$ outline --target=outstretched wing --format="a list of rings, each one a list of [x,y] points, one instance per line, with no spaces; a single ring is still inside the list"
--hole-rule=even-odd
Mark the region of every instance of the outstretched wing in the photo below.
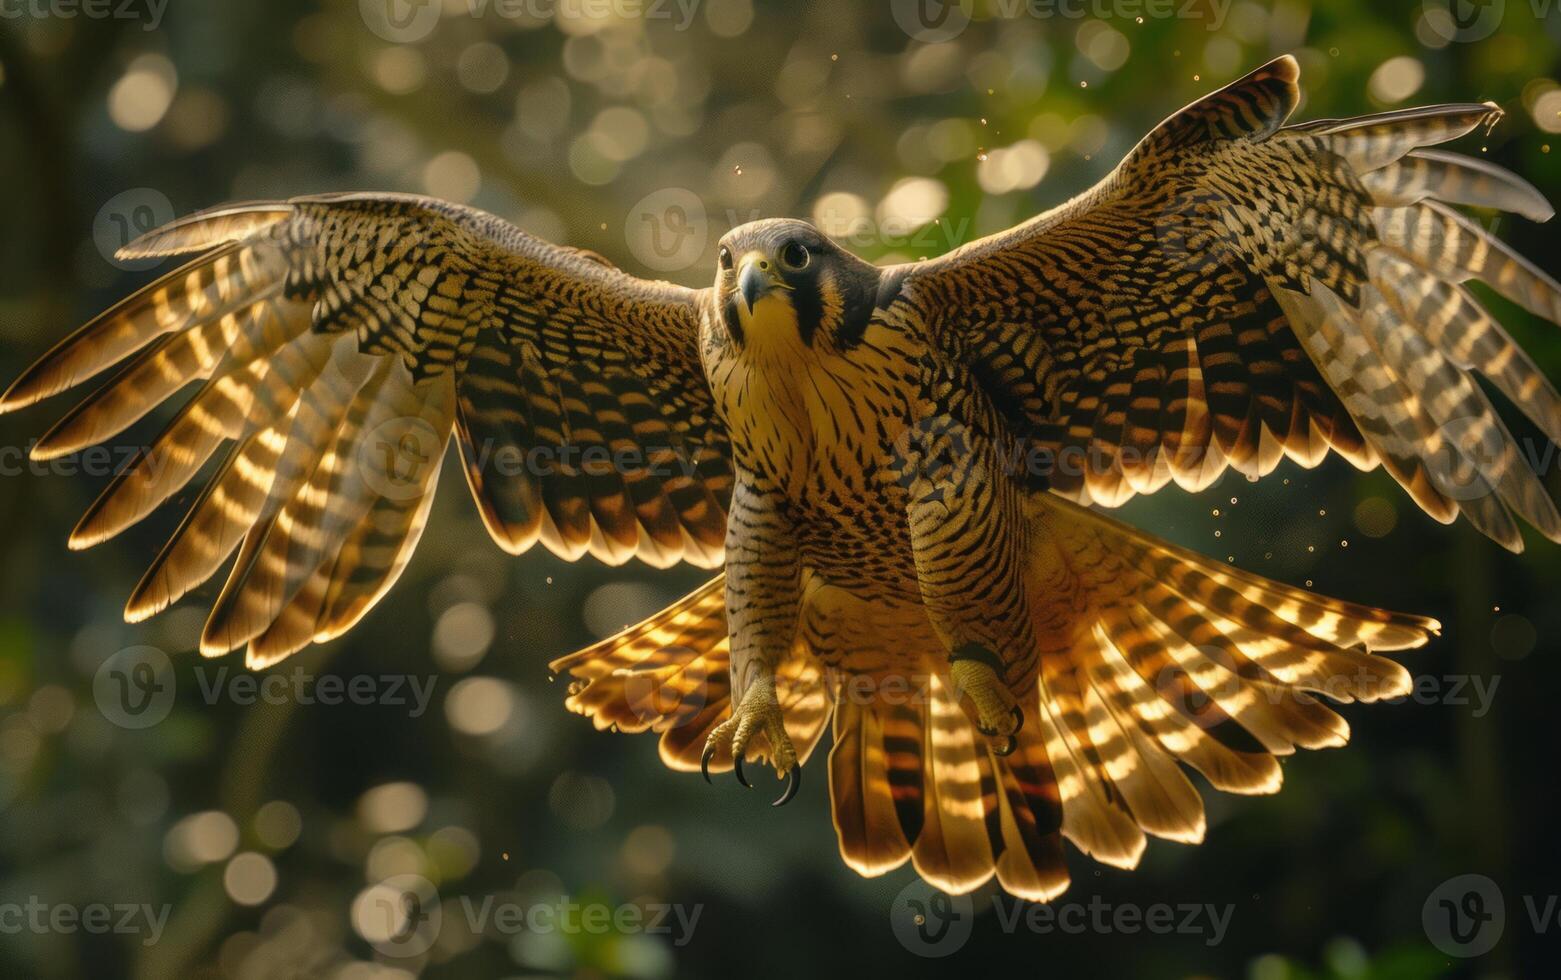
[[[1190,490],[1205,487],[1227,466],[1252,476],[1268,473],[1284,455],[1312,467],[1332,448],[1363,469],[1382,464],[1429,514],[1446,523],[1464,513],[1480,530],[1515,551],[1522,543],[1514,512],[1552,539],[1561,539],[1561,517],[1472,374],[1481,374],[1519,406],[1550,439],[1561,442],[1561,396],[1463,284],[1475,278],[1544,319],[1561,322],[1561,285],[1448,205],[1492,207],[1544,221],[1553,211],[1533,187],[1495,165],[1422,147],[1456,138],[1500,116],[1492,104],[1449,105],[1282,127],[1298,98],[1296,61],[1285,56],[1176,113],[1152,132],[1094,189],[1030,222],[903,271],[899,302],[926,311],[943,348],[962,360],[1028,444],[1025,465],[1043,468],[1053,490],[1110,507],[1174,481]]]
[[[70,538],[75,549],[93,545],[136,523],[213,463],[209,480],[129,601],[125,616],[135,621],[164,609],[238,555],[204,629],[201,649],[210,655],[248,644],[250,663],[262,665],[348,629],[398,577],[423,529],[449,438],[457,435],[470,488],[495,541],[516,554],[538,541],[570,561],[588,552],[614,565],[636,555],[659,567],[683,560],[710,567],[720,565],[731,476],[729,443],[715,416],[696,350],[700,292],[634,279],[588,253],[548,245],[483,212],[409,196],[339,195],[223,208],[185,218],[133,242],[124,252],[135,257],[204,253],[103,313],[43,357],[0,398],[0,411],[11,411],[80,384],[114,364],[122,367],[35,444],[34,458],[49,459],[113,438],[194,381],[201,387],[91,507]]]

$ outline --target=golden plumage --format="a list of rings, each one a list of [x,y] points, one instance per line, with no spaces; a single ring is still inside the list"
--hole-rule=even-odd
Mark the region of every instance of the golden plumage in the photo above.
[[[642,624],[552,664],[573,678],[567,704],[603,728],[657,732],[669,767],[723,771],[764,757],[793,781],[830,727],[829,788],[843,859],[865,875],[911,863],[936,886],[964,892],[995,876],[1010,893],[1045,900],[1067,887],[1062,840],[1111,865],[1134,866],[1151,836],[1195,843],[1206,831],[1202,803],[1182,765],[1229,793],[1274,792],[1281,754],[1345,742],[1349,727],[1316,697],[1368,701],[1404,693],[1409,675],[1378,652],[1423,645],[1437,623],[1318,596],[1189,553],[1089,510],[1175,483],[1201,489],[1227,467],[1261,477],[1284,456],[1313,467],[1332,449],[1362,469],[1382,464],[1432,517],[1469,520],[1509,549],[1522,547],[1516,517],[1561,540],[1561,518],[1472,375],[1481,374],[1561,442],[1561,396],[1463,285],[1476,278],[1537,315],[1561,322],[1561,286],[1451,207],[1492,206],[1544,221],[1552,211],[1532,187],[1496,166],[1430,149],[1492,120],[1492,105],[1453,105],[1285,126],[1297,98],[1295,61],[1283,57],[1169,117],[1094,189],[1022,225],[927,262],[876,269],[800,221],[757,221],[723,238],[714,286],[700,291],[634,279],[591,254],[545,244],[486,214],[422,198],[342,194],[206,211],[154,232],[129,247],[135,257],[201,253],[67,338],[0,397],[0,410],[20,409],[121,364],[118,374],[42,438],[34,454],[52,458],[115,436],[193,379],[203,382],[143,458],[113,481],[70,538],[73,548],[99,543],[146,516],[215,459],[219,466],[126,606],[131,620],[161,611],[233,560],[201,641],[208,656],[243,647],[257,667],[349,629],[395,581],[423,530],[445,445],[457,439],[471,492],[495,541],[515,554],[540,541],[560,557],[724,567],[723,575]]]

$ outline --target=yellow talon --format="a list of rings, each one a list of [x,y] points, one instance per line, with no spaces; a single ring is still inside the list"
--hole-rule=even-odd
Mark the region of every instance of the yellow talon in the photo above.
[[[801,776],[797,754],[784,725],[784,716],[776,695],[773,678],[767,675],[754,679],[730,718],[711,732],[701,758],[701,771],[709,783],[708,763],[724,748],[730,749],[735,776],[744,787],[752,788],[742,769],[746,750],[754,735],[762,732],[770,745],[772,761],[778,776],[788,777],[788,786],[774,805],[783,805],[795,796],[800,786]]]
[[[1011,754],[1017,746],[1017,735],[1025,723],[1023,710],[993,665],[997,658],[984,649],[962,648],[951,657],[949,672],[955,690],[961,697],[968,697],[975,710],[977,730],[983,735],[1004,740],[996,750],[1002,757]]]

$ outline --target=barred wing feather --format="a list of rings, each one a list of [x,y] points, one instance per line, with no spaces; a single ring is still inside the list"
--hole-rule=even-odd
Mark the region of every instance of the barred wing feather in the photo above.
[[[1025,224],[903,271],[899,303],[945,311],[938,324],[942,344],[966,361],[998,407],[1050,465],[1050,487],[1076,500],[1112,506],[1170,483],[1200,490],[1228,467],[1254,477],[1270,472],[1284,456],[1311,467],[1332,449],[1362,469],[1382,465],[1428,514],[1446,523],[1461,515],[1510,550],[1522,549],[1519,517],[1553,540],[1561,540],[1561,517],[1474,377],[1483,375],[1553,441],[1561,441],[1561,394],[1465,286],[1476,279],[1535,315],[1561,323],[1561,285],[1453,207],[1500,208],[1543,222],[1553,210],[1532,186],[1496,165],[1431,148],[1493,123],[1501,112],[1490,103],[1448,105],[1284,126],[1298,99],[1296,62],[1284,56],[1175,114],[1153,131],[1095,189]]]
[[[589,254],[541,242],[487,214],[426,199],[391,195],[335,195],[219,208],[175,221],[125,248],[131,258],[199,254],[97,317],[50,351],[0,398],[0,412],[20,409],[116,369],[36,444],[34,456],[52,459],[116,437],[188,386],[200,384],[163,429],[109,485],[71,534],[72,547],[88,548],[137,523],[209,468],[209,479],[130,599],[125,615],[134,621],[161,611],[233,561],[202,636],[202,651],[212,655],[247,645],[250,663],[264,665],[351,627],[394,583],[422,532],[448,443],[455,436],[471,492],[495,541],[515,554],[539,542],[567,560],[590,554],[615,565],[635,556],[660,567],[682,560],[713,568],[722,560],[731,457],[698,362],[696,335],[702,293],[628,276]]]

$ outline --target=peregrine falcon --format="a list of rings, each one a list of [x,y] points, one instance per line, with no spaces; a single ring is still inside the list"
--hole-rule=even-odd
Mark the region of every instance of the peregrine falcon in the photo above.
[[[1561,443],[1561,395],[1464,285],[1475,278],[1533,314],[1561,323],[1561,287],[1454,207],[1490,207],[1545,221],[1553,211],[1533,187],[1495,165],[1429,148],[1495,122],[1494,104],[1457,104],[1286,125],[1298,99],[1296,61],[1284,56],[1168,117],[1092,189],[1020,225],[925,262],[875,267],[801,220],[760,220],[724,235],[712,285],[701,290],[631,277],[595,254],[549,244],[470,208],[402,194],[339,194],[215,208],[152,231],[123,249],[127,257],[195,256],[70,335],[14,383],[0,401],[11,412],[118,368],[34,446],[49,460],[115,437],[194,381],[200,385],[79,521],[69,546],[84,549],[124,531],[205,472],[209,477],[125,607],[131,622],[156,614],[228,566],[199,643],[208,657],[241,648],[255,669],[348,631],[392,586],[419,540],[452,434],[474,502],[495,542],[516,555],[540,542],[561,558],[721,568],[707,585],[643,622],[552,665],[572,679],[567,704],[603,729],[657,732],[666,765],[707,775],[768,762],[792,795],[827,726],[829,796],[843,860],[865,876],[903,865],[950,893],[996,879],[1011,894],[1045,901],[1067,888],[1063,840],[1108,865],[1134,867],[1151,836],[1196,843],[1207,823],[1186,766],[1229,793],[1277,791],[1282,754],[1346,742],[1348,725],[1324,703],[1401,696],[1410,674],[1382,652],[1421,646],[1439,624],[1291,588],[1175,546],[1101,513],[1168,484],[1201,490],[1228,468],[1257,479],[1285,458],[1314,467],[1332,450],[1362,470],[1381,466],[1436,520],[1467,519],[1506,548],[1522,547],[1518,518],[1561,540],[1557,510],[1474,377],[1480,375]]]

